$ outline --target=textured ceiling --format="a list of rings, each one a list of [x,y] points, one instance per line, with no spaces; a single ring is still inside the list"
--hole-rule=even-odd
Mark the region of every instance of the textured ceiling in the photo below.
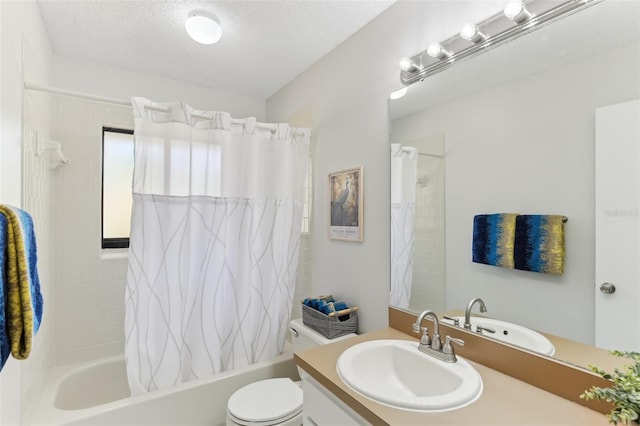
[[[170,77],[238,94],[266,99],[347,38],[391,5],[394,1],[331,0],[245,1],[142,0],[134,1],[109,0],[57,1],[39,0],[40,10],[55,53],[91,60],[131,70]],[[195,43],[187,35],[184,29],[184,20],[193,10],[204,10],[216,17],[223,30],[223,37],[217,44],[206,46]]]

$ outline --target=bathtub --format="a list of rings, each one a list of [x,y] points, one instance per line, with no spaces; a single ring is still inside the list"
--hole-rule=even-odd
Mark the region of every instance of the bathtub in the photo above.
[[[129,396],[125,362],[123,356],[106,358],[95,362],[69,367],[57,367],[53,372],[33,410],[29,409],[25,416],[25,423],[34,425],[223,425],[226,420],[226,402],[233,392],[249,383],[273,377],[287,377],[298,381],[298,374],[294,363],[291,347],[287,345],[285,352],[273,360],[222,373],[212,377],[181,384],[171,389],[155,391],[143,395]]]

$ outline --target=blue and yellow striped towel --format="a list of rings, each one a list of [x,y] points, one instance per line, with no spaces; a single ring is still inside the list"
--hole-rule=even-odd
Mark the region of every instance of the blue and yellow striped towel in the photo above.
[[[474,216],[473,229],[472,258],[473,262],[513,269],[514,267],[514,243],[515,235],[516,213],[497,213],[495,214],[484,214]]]
[[[4,322],[5,335],[0,335],[0,346],[3,356],[6,350],[4,346],[9,345],[11,355],[17,359],[25,359],[29,356],[32,346],[32,340],[39,328],[42,317],[43,301],[37,269],[37,252],[35,235],[32,218],[26,211],[10,206],[0,204],[0,249],[3,253],[2,259],[2,287],[4,299],[4,305],[0,315],[0,322]]]
[[[562,274],[564,270],[564,216],[558,215],[523,215],[516,218],[514,258],[515,268],[521,270],[557,274]]]

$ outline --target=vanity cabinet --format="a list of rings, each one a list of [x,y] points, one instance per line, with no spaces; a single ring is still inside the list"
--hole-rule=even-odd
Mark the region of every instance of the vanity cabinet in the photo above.
[[[305,375],[302,379],[303,399],[303,425],[308,426],[328,426],[341,425],[348,426],[371,425],[368,422],[334,395],[317,381],[310,377]]]

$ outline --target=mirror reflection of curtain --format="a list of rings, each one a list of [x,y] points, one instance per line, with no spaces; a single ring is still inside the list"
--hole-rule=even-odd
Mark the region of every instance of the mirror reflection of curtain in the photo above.
[[[417,168],[417,149],[399,144],[391,144],[391,278],[390,305],[405,309],[409,308],[413,275],[413,258],[415,242],[416,196]]]

